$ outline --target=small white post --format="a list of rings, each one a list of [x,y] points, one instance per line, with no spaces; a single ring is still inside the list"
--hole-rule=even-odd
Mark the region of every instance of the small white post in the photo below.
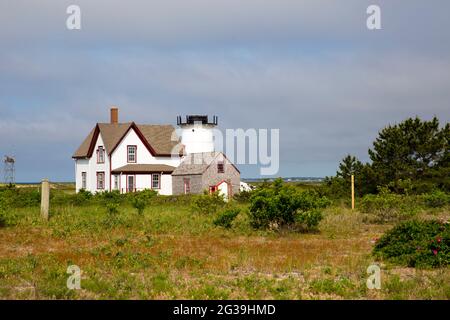
[[[46,222],[49,218],[49,195],[50,191],[49,188],[49,183],[48,179],[43,179],[41,185],[41,216]]]

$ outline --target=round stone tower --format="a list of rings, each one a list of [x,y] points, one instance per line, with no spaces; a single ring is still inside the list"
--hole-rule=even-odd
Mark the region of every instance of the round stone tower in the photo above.
[[[215,152],[214,141],[214,128],[218,123],[218,117],[214,115],[212,121],[209,120],[207,115],[187,115],[185,119],[180,116],[177,117],[177,124],[181,129],[181,142],[185,147],[185,151],[187,154],[208,152]]]

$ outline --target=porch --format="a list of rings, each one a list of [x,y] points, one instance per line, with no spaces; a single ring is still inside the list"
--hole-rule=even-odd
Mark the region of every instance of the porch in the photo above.
[[[128,164],[128,165],[115,169],[111,171],[111,182],[112,190],[118,190],[122,193],[135,192],[147,189],[152,189],[163,195],[172,195],[172,178],[171,174],[175,168],[174,167],[162,164]]]

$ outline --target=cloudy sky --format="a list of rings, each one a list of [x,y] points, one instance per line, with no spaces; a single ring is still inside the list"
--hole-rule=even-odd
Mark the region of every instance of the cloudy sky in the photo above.
[[[96,122],[108,122],[110,105],[119,105],[121,120],[142,123],[175,123],[178,114],[201,113],[218,115],[220,128],[280,128],[280,176],[322,176],[335,174],[338,161],[348,152],[368,161],[367,151],[381,127],[416,115],[429,120],[434,114],[444,122],[450,121],[450,1],[380,0],[309,0],[166,0],[162,1],[70,0],[37,1],[1,0],[0,5],[0,154],[14,154],[17,159],[17,181],[37,181],[44,177],[57,181],[72,181],[74,173],[72,154]],[[72,4],[80,5],[82,13],[82,30],[70,31],[66,29],[66,8]],[[366,9],[371,4],[378,4],[382,11],[382,30],[371,31],[366,28]],[[242,177],[254,177],[259,175],[258,166],[242,166]]]

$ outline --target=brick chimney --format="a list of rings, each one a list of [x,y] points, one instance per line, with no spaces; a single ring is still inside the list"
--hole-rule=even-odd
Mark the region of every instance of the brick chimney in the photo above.
[[[111,107],[110,112],[110,117],[111,121],[110,119],[111,124],[117,124],[118,122],[118,113],[119,111],[117,107]]]

